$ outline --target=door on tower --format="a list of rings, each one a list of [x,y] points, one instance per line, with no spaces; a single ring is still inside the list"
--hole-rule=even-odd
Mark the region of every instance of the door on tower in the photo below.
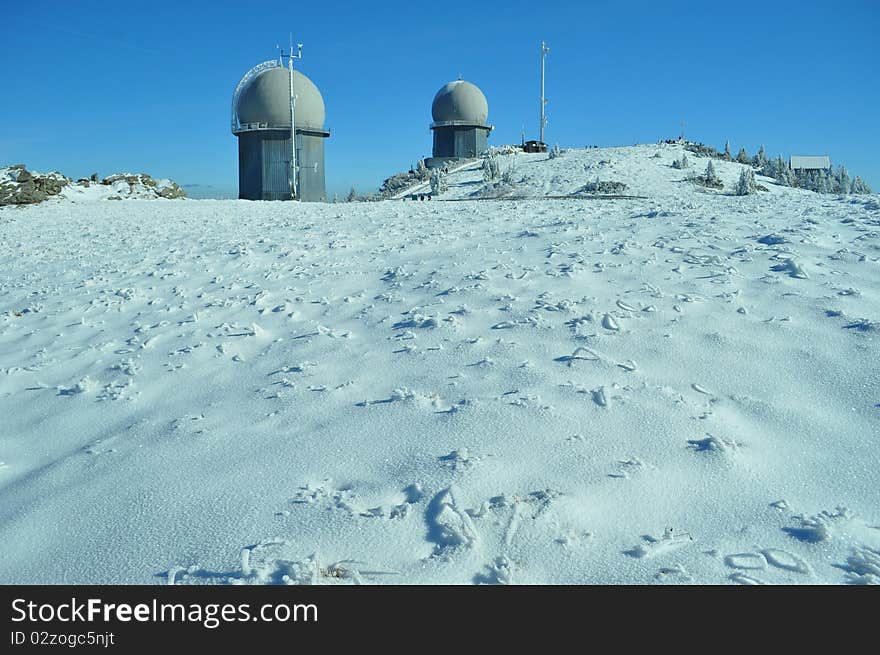
[[[263,143],[263,195],[263,200],[290,200],[291,194],[289,177],[290,171],[290,139],[265,139]]]

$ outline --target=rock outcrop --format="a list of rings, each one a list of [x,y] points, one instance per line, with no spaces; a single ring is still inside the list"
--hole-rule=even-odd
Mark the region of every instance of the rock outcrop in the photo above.
[[[27,170],[23,163],[6,168],[0,169],[0,205],[18,205],[38,203],[51,196],[58,195],[63,189],[71,183],[71,179],[57,172],[43,174]]]
[[[185,191],[174,181],[167,179],[156,179],[144,173],[133,174],[129,173],[116,174],[100,179],[97,173],[93,173],[90,177],[73,180],[57,172],[44,174],[27,170],[24,164],[19,164],[0,168],[0,205],[22,205],[39,203],[53,196],[99,200],[117,200],[133,198],[142,199],[177,199],[186,197]]]
[[[149,196],[151,191],[155,196],[169,199],[185,198],[187,193],[176,183],[167,179],[156,180],[149,175],[143,173],[135,174],[126,173],[110,175],[99,182],[104,185],[112,186],[120,197],[138,197]]]

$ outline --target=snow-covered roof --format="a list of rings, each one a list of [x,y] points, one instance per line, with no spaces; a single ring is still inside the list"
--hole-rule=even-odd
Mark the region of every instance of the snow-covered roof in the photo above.
[[[821,156],[800,156],[792,155],[790,158],[790,165],[791,169],[827,169],[831,167],[830,159],[827,155]]]

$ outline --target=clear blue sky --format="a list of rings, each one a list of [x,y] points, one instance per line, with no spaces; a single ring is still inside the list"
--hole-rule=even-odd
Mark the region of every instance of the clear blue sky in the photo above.
[[[237,142],[229,131],[230,98],[237,81],[251,66],[276,56],[275,44],[287,44],[289,31],[305,48],[299,67],[322,89],[331,137],[326,143],[328,193],[345,193],[353,183],[361,191],[375,189],[385,177],[430,154],[430,103],[437,88],[460,75],[481,87],[489,100],[490,144],[518,143],[524,125],[527,138],[538,138],[539,43],[544,38],[552,49],[547,61],[548,142],[564,147],[633,144],[678,136],[683,119],[687,138],[721,147],[728,138],[735,152],[744,145],[751,155],[763,143],[769,154],[827,154],[880,191],[880,46],[880,3],[873,0],[840,3],[778,0],[767,2],[704,0],[700,2],[413,2],[197,2],[105,3],[83,0],[10,3],[0,25],[0,61],[4,62],[0,108],[0,164],[23,163],[37,170],[57,169],[71,176],[139,170],[187,184],[209,184],[233,193],[237,187]]]

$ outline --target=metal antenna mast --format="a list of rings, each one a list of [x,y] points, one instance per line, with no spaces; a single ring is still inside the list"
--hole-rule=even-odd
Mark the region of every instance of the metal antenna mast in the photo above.
[[[288,57],[289,80],[290,110],[290,129],[291,151],[289,177],[289,181],[292,199],[296,199],[298,195],[297,180],[296,145],[295,138],[296,134],[295,125],[295,112],[296,96],[294,90],[294,68],[293,63],[294,59],[301,59],[303,44],[297,44],[297,54],[293,54],[293,42],[290,34],[289,50],[287,54],[282,50],[280,56],[283,62],[283,57]]]
[[[545,97],[545,57],[551,51],[542,40],[541,47],[541,88],[540,111],[540,141],[544,143],[544,129],[548,122],[545,113],[545,107],[548,101]]]

